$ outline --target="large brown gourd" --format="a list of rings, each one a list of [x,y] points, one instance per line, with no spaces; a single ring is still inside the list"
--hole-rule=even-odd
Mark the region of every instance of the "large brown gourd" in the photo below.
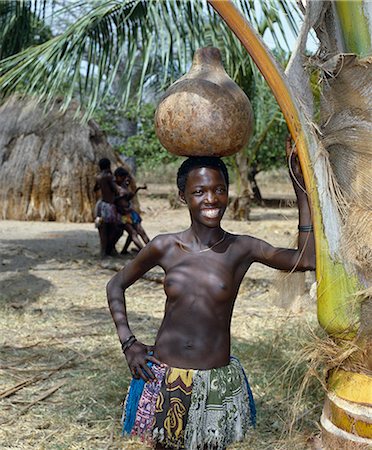
[[[188,156],[226,156],[236,153],[246,145],[252,132],[253,124],[253,112],[248,98],[235,82],[230,79],[223,67],[220,52],[217,48],[208,47],[199,49],[195,52],[190,71],[174,83],[165,93],[155,113],[155,125],[156,133],[161,143],[168,151],[177,155]]]

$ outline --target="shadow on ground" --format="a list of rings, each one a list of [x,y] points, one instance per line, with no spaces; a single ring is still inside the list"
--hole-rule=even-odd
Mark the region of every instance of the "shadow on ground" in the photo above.
[[[95,259],[98,259],[99,244],[97,232],[93,231],[78,230],[76,231],[62,231],[46,232],[40,233],[40,238],[13,240],[0,240],[1,259],[0,272],[24,269],[30,269],[48,262],[50,264],[66,263],[75,260],[80,260],[88,263]]]
[[[48,292],[52,289],[53,284],[49,281],[29,273],[28,271],[22,272],[16,271],[18,272],[9,273],[1,277],[1,281],[2,289],[0,293],[0,308],[6,307],[10,307],[16,310],[21,310],[26,306],[34,302],[42,295]]]

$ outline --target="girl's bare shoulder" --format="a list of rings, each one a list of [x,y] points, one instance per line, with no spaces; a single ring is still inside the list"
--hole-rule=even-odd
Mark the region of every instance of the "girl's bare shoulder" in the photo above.
[[[261,240],[253,236],[245,234],[244,235],[240,234],[238,234],[228,233],[228,240],[233,247],[238,251],[240,251],[244,253],[255,251],[260,244]]]
[[[238,234],[230,233],[226,232],[227,237],[226,238],[232,243],[238,245],[249,245],[258,240],[258,239],[253,236],[246,234]]]
[[[157,249],[160,251],[164,252],[168,250],[175,245],[180,242],[180,239],[182,232],[178,232],[176,233],[172,233],[160,234],[153,238],[150,242],[151,246],[155,249]]]

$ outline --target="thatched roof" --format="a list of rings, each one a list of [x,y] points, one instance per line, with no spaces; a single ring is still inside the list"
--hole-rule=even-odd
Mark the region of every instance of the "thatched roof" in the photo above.
[[[49,220],[82,222],[92,220],[92,212],[96,199],[93,189],[100,159],[107,156],[116,166],[120,162],[108,143],[104,134],[93,120],[83,125],[77,118],[77,104],[72,104],[64,114],[59,110],[60,102],[57,100],[52,110],[44,113],[42,107],[32,100],[25,101],[12,97],[0,107],[0,218],[5,219],[32,220]]]

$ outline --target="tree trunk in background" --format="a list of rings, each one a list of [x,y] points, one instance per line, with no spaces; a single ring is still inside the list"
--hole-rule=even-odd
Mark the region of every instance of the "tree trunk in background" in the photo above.
[[[261,192],[257,183],[256,177],[258,173],[256,164],[254,163],[248,170],[248,178],[252,191],[253,195],[253,199],[256,204],[262,206],[264,205],[264,201]]]
[[[99,170],[98,161],[105,156],[112,161],[112,168],[122,164],[109,145],[104,134],[93,120],[84,125],[73,119],[78,105],[72,105],[64,114],[58,111],[59,105],[58,100],[53,109],[44,115],[41,107],[33,101],[24,102],[13,97],[0,107],[0,163],[0,219],[56,221],[86,222],[93,220],[93,211],[97,196],[93,191],[96,176]]]
[[[247,158],[243,149],[235,155],[236,166],[237,182],[237,188],[238,190],[237,195],[230,206],[231,213],[234,220],[249,220],[253,196],[252,188],[247,176],[248,169],[247,162]]]

